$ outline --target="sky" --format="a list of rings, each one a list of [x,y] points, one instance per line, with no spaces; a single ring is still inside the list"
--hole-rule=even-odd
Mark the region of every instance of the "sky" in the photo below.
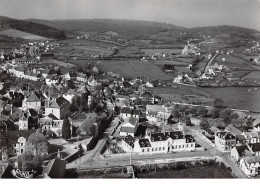
[[[14,18],[23,19],[31,18],[52,20],[55,19],[90,19],[97,18],[142,20],[164,22],[186,27],[196,27],[222,25],[232,25],[250,28],[260,31],[260,0],[0,0],[0,15]]]

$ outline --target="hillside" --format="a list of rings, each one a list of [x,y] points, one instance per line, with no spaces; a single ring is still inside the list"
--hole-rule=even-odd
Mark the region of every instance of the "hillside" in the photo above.
[[[3,29],[12,29],[21,31],[44,37],[58,39],[65,38],[65,32],[61,30],[45,25],[33,22],[26,20],[22,20],[14,19],[6,17],[0,16],[0,28]]]
[[[40,36],[25,32],[17,30],[11,29],[5,29],[7,30],[0,31],[0,35],[3,35],[15,38],[21,38],[27,40],[48,40],[48,38]]]
[[[49,26],[69,32],[78,32],[76,31],[85,32],[95,32],[114,31],[119,33],[122,35],[124,35],[132,37],[136,37],[154,34],[158,33],[162,31],[179,31],[186,30],[186,28],[170,24],[155,22],[146,21],[126,20],[104,19],[90,19],[68,20],[57,20],[49,21],[34,19],[28,19],[31,21],[37,23],[43,24]]]
[[[204,35],[217,36],[223,34],[228,34],[232,36],[250,37],[254,37],[255,34],[260,32],[257,31],[252,29],[242,27],[225,25],[220,25],[222,26],[215,26],[201,27],[197,27],[189,29],[189,33],[193,34]]]

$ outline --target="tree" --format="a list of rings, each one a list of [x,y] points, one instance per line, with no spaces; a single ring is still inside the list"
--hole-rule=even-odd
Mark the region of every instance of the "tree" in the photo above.
[[[220,116],[218,117],[222,118],[225,124],[229,124],[231,120],[230,121],[230,116],[232,112],[231,109],[222,109],[220,112]]]
[[[238,119],[239,117],[238,113],[234,112],[230,114],[230,120],[234,119]]]
[[[179,109],[179,111],[183,116],[184,114],[188,108],[185,106],[180,106]]]
[[[179,111],[180,110],[173,109],[171,114],[173,115],[175,121],[177,118],[178,123],[180,118],[181,118],[181,115]]]
[[[209,116],[213,118],[214,119],[219,118],[220,110],[219,108],[213,107],[209,112]]]
[[[205,129],[209,128],[210,125],[209,124],[207,120],[208,119],[203,119],[199,122],[201,123],[199,124],[201,129]]]
[[[26,146],[25,150],[28,151],[32,152],[36,152],[36,154],[40,155],[44,155],[48,154],[49,144],[47,140],[43,134],[39,133],[32,133],[29,137],[27,143],[26,142]]]
[[[79,96],[75,95],[75,97],[74,95],[71,101],[70,110],[70,111],[74,112],[79,110],[79,109],[81,102],[80,103],[81,99]]]
[[[202,117],[206,117],[207,115],[208,110],[204,107],[200,107],[202,106],[198,107],[197,112],[198,115]]]
[[[88,115],[87,113],[87,118],[85,120],[81,125],[80,127],[81,131],[87,132],[85,133],[90,136],[94,136],[96,132],[96,128],[95,123],[97,123],[98,119],[98,117],[96,113],[89,113]]]
[[[190,113],[193,115],[197,115],[197,109],[199,109],[195,106],[192,106],[190,110]]]
[[[186,123],[187,126],[190,126],[191,124],[191,120],[189,116],[185,116],[182,118],[182,122],[185,123]]]
[[[213,102],[213,107],[218,108],[223,108],[224,106],[224,100],[223,102],[222,98],[215,98],[215,100]]]
[[[25,153],[19,156],[17,160],[18,160],[18,168],[24,171],[39,170],[40,166],[41,168],[42,160],[43,160],[41,156],[36,154],[35,156],[34,153],[29,151],[26,151]]]
[[[71,131],[70,124],[68,118],[65,118],[63,122],[62,129],[62,138],[66,140],[70,139],[71,137]]]

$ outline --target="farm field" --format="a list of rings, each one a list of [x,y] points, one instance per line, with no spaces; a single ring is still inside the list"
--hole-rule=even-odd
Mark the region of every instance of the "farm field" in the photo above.
[[[166,74],[158,67],[152,63],[147,61],[135,60],[121,60],[117,61],[101,61],[101,63],[102,67],[105,72],[109,72],[110,71],[114,73],[119,74],[124,77],[131,77],[133,78],[138,76],[138,75],[147,77],[151,80],[173,80],[174,78],[175,77]],[[82,67],[86,67],[87,63],[94,62],[99,62],[96,60],[75,60],[70,62],[77,65],[81,65]]]
[[[238,57],[237,57],[230,55],[218,55],[215,59],[213,63],[212,64],[213,66],[216,61],[219,65],[223,65],[228,67],[229,68],[240,68],[245,70],[246,69],[251,70],[249,69],[253,69],[245,60]],[[224,61],[221,59],[225,58],[225,61]]]
[[[251,81],[255,81],[260,82],[260,71],[253,71],[251,72],[243,78],[246,80]]]
[[[144,51],[146,55],[152,55],[158,53],[173,54],[171,53],[178,54],[179,54],[183,51],[180,49],[141,49],[141,51]]]
[[[46,59],[42,61],[42,63],[51,64],[60,66],[66,68],[72,68],[76,66],[74,64],[61,61],[53,59]]]
[[[15,37],[24,39],[29,40],[52,40],[45,37],[40,36],[25,32],[17,30],[12,29],[8,29],[6,30],[2,31],[1,30],[0,35],[3,35],[11,37]]]
[[[170,65],[179,66],[188,66],[188,64],[180,61],[176,61],[179,59],[175,59],[173,60],[158,60],[150,61],[153,63],[157,65],[172,64]]]
[[[105,54],[109,54],[113,52],[111,51],[110,51],[107,49],[102,47],[98,47],[97,45],[97,47],[93,46],[84,46],[80,45],[82,46],[74,46],[75,49],[83,50],[84,54],[91,54],[89,55],[94,54],[103,54],[101,53]]]

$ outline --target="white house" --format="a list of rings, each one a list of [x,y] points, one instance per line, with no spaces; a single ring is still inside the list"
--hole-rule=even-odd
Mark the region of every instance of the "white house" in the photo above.
[[[80,82],[85,82],[83,83],[87,82],[88,78],[87,80],[87,75],[83,73],[78,73],[76,79],[76,80]]]
[[[233,136],[230,132],[224,131],[219,131],[221,132],[217,132],[215,136],[215,146],[218,150],[223,151],[230,151],[234,146],[235,148],[236,143],[236,139],[234,135]]]
[[[57,97],[59,98],[51,100],[49,99],[45,100],[45,115],[53,114],[53,115],[59,119],[63,119],[69,112],[70,103],[66,99],[62,97]]]
[[[246,139],[246,142],[249,143],[259,143],[260,141],[260,139],[258,133],[254,131],[250,131],[252,132],[244,132],[240,135],[244,135]]]
[[[122,107],[120,111],[120,116],[119,117],[123,120],[129,119],[131,117],[132,111],[130,107]]]
[[[135,133],[135,132],[138,126],[138,119],[134,118],[135,117],[131,117],[123,123],[122,124],[121,128],[120,129],[120,136],[124,136],[131,135],[133,138]]]
[[[148,136],[142,139],[137,139],[134,144],[134,149],[132,150],[136,153],[145,154],[165,153],[178,152],[182,152],[195,151],[195,139],[190,135],[185,135],[181,132],[179,131],[175,131],[173,132],[157,133],[153,133]]]
[[[245,174],[250,177],[254,176],[259,174],[260,164],[260,156],[253,156],[249,157],[245,157],[240,160],[240,167]]]
[[[28,97],[28,99],[26,101],[26,108],[31,109],[40,110],[41,106],[41,101],[37,94],[34,92]]]
[[[18,131],[8,131],[7,134],[8,140],[11,145],[12,145],[13,149],[11,152],[12,154],[17,155],[21,155],[25,150],[26,143],[28,139],[31,134],[36,132],[36,130],[20,130]]]

